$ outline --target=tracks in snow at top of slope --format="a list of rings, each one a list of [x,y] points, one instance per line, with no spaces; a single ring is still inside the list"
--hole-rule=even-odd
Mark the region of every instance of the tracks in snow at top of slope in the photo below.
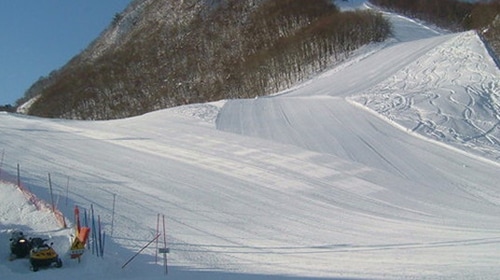
[[[385,117],[419,133],[432,138],[495,160],[500,160],[500,72],[491,61],[476,33],[471,31],[459,34],[431,51],[383,82],[352,99],[379,113]]]

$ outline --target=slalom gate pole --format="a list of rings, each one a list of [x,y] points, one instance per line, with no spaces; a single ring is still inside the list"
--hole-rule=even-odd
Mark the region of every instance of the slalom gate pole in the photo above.
[[[87,209],[83,208],[84,212],[84,226],[87,227],[88,227],[88,220]]]
[[[77,235],[80,231],[81,225],[80,226],[80,221],[79,210],[78,206],[75,205],[74,211],[76,227],[77,231]]]
[[[163,221],[163,234],[164,244],[164,248],[167,248],[166,236],[165,223],[165,215],[162,215]],[[167,255],[168,254],[164,253],[164,261],[165,271],[168,276],[168,270]]]
[[[100,215],[98,215],[98,252],[99,252],[98,256],[100,255],[102,258],[102,235],[101,226]]]
[[[95,254],[99,254],[96,252],[97,248],[97,238],[96,231],[95,220],[94,215],[93,204],[91,204],[91,210],[92,228],[92,237],[93,241],[92,248],[92,254],[97,253]]]
[[[114,226],[114,222],[115,208],[116,194],[113,194],[113,199],[112,210],[111,227],[111,236],[113,236]]]
[[[88,224],[88,218],[87,209],[85,208],[83,208],[84,212],[84,226],[88,228],[89,227]],[[91,244],[90,239],[92,238],[91,235],[87,238],[89,238],[88,242],[86,242],[86,245],[87,249],[90,249],[90,242]]]
[[[155,264],[157,264],[158,260],[158,243],[159,239],[157,239],[156,242],[155,259]],[[156,233],[158,236],[159,232],[159,223],[160,215],[158,212],[157,216]]]
[[[157,234],[156,236],[143,247],[133,256],[122,266],[122,269],[129,263],[138,255],[146,248],[152,243],[159,238],[160,234]]]
[[[102,242],[101,253],[101,257],[105,256],[104,255],[105,239],[105,231],[103,231],[102,234]]]

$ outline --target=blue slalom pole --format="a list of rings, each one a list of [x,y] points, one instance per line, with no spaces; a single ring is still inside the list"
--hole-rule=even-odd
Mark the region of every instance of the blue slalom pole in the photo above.
[[[91,203],[91,209],[92,227],[92,235],[93,239],[92,250],[92,254],[96,253],[98,257],[99,254],[97,250],[97,237],[95,221],[93,206]]]

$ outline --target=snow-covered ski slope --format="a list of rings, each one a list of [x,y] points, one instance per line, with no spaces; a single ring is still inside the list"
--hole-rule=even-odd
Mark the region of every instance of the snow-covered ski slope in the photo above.
[[[42,119],[10,114],[0,114],[0,155],[4,154],[0,178],[12,177],[19,162],[23,184],[40,197],[50,202],[46,174],[50,172],[59,208],[70,218],[74,204],[89,207],[91,203],[102,220],[107,234],[111,234],[112,201],[116,193],[116,210],[112,237],[107,238],[105,256],[100,260],[87,251],[80,264],[63,255],[63,268],[30,272],[26,260],[17,260],[13,263],[0,261],[0,276],[4,279],[89,279],[165,279],[161,256],[155,265],[155,246],[147,249],[122,270],[122,265],[155,235],[158,213],[165,215],[168,246],[169,279],[496,279],[500,273],[500,186],[497,178],[500,173],[499,146],[499,72],[475,33],[441,34],[413,21],[387,14],[395,24],[395,37],[382,44],[364,47],[357,56],[295,88],[272,97],[185,106],[122,120],[92,122]],[[17,194],[13,186],[0,184],[0,236],[4,239],[0,254],[8,256],[8,229],[21,228],[29,235],[42,235],[52,238],[60,251],[69,245],[68,230],[61,230],[41,212],[39,219],[33,218],[30,206],[11,198]]]

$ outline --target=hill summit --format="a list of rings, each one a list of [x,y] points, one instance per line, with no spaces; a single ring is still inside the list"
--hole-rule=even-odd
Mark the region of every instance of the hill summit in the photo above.
[[[351,51],[369,42],[386,40],[390,33],[390,24],[379,14],[368,11],[342,12],[329,0],[244,0],[240,1],[218,0],[135,0],[121,13],[115,15],[108,28],[80,54],[73,58],[62,68],[39,80],[27,91],[26,98],[38,97],[27,113],[37,116],[78,119],[110,119],[128,117],[172,106],[231,98],[246,98],[269,94],[289,87],[349,55]]]

